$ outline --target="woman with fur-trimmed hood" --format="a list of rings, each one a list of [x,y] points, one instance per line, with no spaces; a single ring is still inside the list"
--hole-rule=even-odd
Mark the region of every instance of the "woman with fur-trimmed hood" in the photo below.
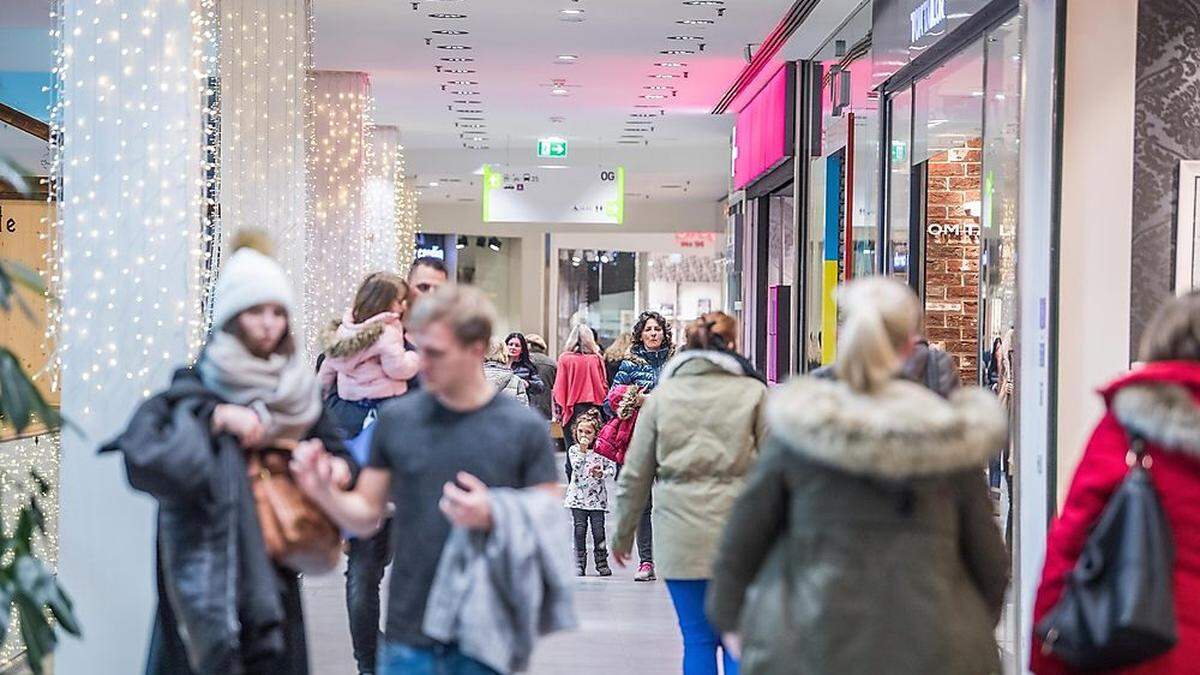
[[[999,620],[1008,579],[1009,556],[994,518],[984,478],[984,466],[1006,441],[1006,419],[994,395],[980,389],[961,389],[948,400],[898,376],[903,361],[916,342],[920,316],[919,301],[906,286],[892,280],[873,278],[855,282],[845,289],[836,381],[802,378],[776,391],[768,405],[767,420],[772,434],[731,514],[720,543],[707,605],[710,621],[727,634],[725,643],[741,649],[743,675],[877,675],[983,675],[1001,672],[994,629]]]
[[[1129,471],[1126,457],[1133,437],[1144,439],[1152,463],[1149,472],[1171,530],[1174,549],[1173,586],[1178,641],[1172,650],[1144,663],[1111,672],[1124,674],[1195,673],[1200,662],[1200,531],[1200,303],[1200,293],[1194,292],[1166,303],[1148,327],[1141,348],[1142,365],[1106,386],[1101,392],[1108,409],[1087,444],[1060,513],[1049,533],[1043,575],[1034,606],[1034,625],[1042,620],[1061,599],[1067,579],[1079,559],[1089,534],[1109,500]],[[1066,663],[1042,652],[1042,643],[1034,636],[1030,667],[1038,675],[1075,672]]]

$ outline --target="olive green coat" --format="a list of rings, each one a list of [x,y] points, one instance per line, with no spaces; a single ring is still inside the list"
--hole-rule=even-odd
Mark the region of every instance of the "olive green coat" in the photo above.
[[[1008,580],[1009,557],[991,507],[982,467],[1005,443],[1006,423],[995,396],[978,389],[961,390],[948,401],[916,384],[895,380],[871,395],[857,394],[841,383],[804,378],[778,391],[767,408],[773,434],[729,519],[723,536],[708,599],[708,617],[719,630],[742,634],[744,675],[983,675],[1001,672],[994,630],[999,619]]]
[[[760,380],[744,374],[741,362],[727,353],[703,350],[683,351],[664,366],[660,381],[640,411],[619,480],[616,507],[618,523],[613,550],[629,552],[641,513],[653,487],[653,546],[657,575],[667,579],[709,579],[717,542],[729,512],[744,483],[765,434],[766,387]]]

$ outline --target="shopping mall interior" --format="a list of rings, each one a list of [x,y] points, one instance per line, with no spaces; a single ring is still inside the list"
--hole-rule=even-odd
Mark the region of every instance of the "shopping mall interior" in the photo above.
[[[202,360],[217,325],[223,274],[241,231],[260,231],[291,288],[295,358],[329,357],[327,327],[346,314],[367,275],[383,271],[413,281],[415,259],[444,272],[448,284],[479,288],[495,310],[494,335],[539,336],[551,363],[577,347],[580,324],[620,363],[651,311],[674,346],[720,311],[737,321],[735,348],[770,395],[839,362],[846,284],[876,276],[910,288],[922,311],[920,337],[951,360],[958,382],[990,392],[1007,420],[1007,440],[981,472],[1007,562],[1009,583],[993,635],[1002,673],[1030,673],[1035,605],[1051,530],[1106,401],[1094,392],[1143,360],[1138,348],[1163,304],[1200,286],[1200,0],[0,0],[0,499],[5,558],[0,560],[0,605],[16,597],[17,624],[0,614],[0,672],[142,673],[164,591],[161,498],[134,484],[131,459],[96,450],[127,428],[137,407],[164,389],[177,368]],[[665,581],[634,583],[635,566],[570,580],[579,627],[538,640],[528,673],[717,673],[686,665],[679,596]],[[371,673],[352,634],[343,561],[334,570],[300,579],[309,672],[319,675]],[[21,609],[21,555],[72,598],[66,620],[47,596]],[[542,419],[562,451],[574,442],[550,381]],[[559,455],[559,480],[571,490],[570,461]],[[624,484],[609,475],[610,500]]]

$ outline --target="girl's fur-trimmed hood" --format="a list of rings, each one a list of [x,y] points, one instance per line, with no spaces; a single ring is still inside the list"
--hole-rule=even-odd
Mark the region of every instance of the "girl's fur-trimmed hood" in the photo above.
[[[1200,409],[1191,391],[1183,385],[1166,382],[1146,382],[1123,386],[1112,394],[1110,408],[1120,425],[1129,433],[1137,436],[1165,450],[1185,453],[1200,461]]]
[[[843,383],[807,377],[795,380],[777,391],[768,404],[768,422],[775,435],[794,451],[820,463],[854,474],[896,480],[947,473],[983,466],[1002,449],[1007,440],[1006,413],[994,395],[980,388],[962,388],[947,401],[922,386],[902,380],[893,380],[871,394],[856,393]]]
[[[322,337],[322,346],[325,353],[332,358],[344,358],[351,357],[366,350],[376,343],[389,325],[399,327],[399,316],[391,312],[384,312],[374,316],[359,324],[354,323],[352,317],[348,314],[340,321],[332,321]]]

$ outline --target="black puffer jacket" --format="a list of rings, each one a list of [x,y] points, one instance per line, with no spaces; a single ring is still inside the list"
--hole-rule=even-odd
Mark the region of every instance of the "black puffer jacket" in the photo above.
[[[295,573],[275,565],[268,557],[255,510],[243,450],[231,434],[211,435],[211,416],[216,406],[225,401],[205,387],[193,369],[178,370],[169,388],[144,402],[135,412],[125,432],[99,450],[123,452],[130,486],[154,497],[159,503],[157,544],[160,599],[147,674],[268,672],[295,675],[308,673]],[[307,437],[320,438],[331,452],[349,459],[340,435],[324,413]]]

